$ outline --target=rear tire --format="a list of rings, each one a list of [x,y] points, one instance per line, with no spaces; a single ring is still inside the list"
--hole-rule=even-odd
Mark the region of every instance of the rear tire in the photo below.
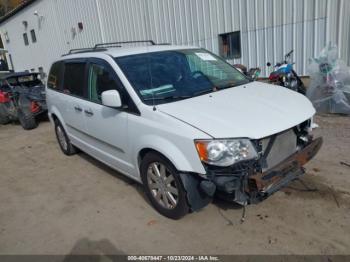
[[[55,131],[57,140],[60,147],[62,151],[65,155],[70,156],[76,154],[78,150],[77,149],[70,141],[62,125],[59,121],[60,120],[55,120]]]
[[[30,130],[35,128],[39,125],[38,124],[36,120],[34,115],[30,112],[24,113],[23,111],[19,110],[18,113],[18,119],[22,127],[26,130]]]
[[[7,113],[7,111],[4,104],[0,104],[0,124],[3,125],[7,124],[11,121]]]
[[[143,185],[147,196],[155,209],[161,214],[172,219],[178,219],[189,213],[189,207],[187,201],[186,192],[184,188],[180,177],[177,170],[175,168],[166,158],[161,155],[154,152],[150,152],[143,158],[140,169]]]

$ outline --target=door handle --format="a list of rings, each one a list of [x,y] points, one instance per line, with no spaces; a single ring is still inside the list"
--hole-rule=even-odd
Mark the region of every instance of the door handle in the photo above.
[[[84,110],[85,114],[90,115],[88,116],[93,116],[93,112],[90,110]]]
[[[80,112],[82,112],[82,108],[78,106],[76,106],[74,107],[75,111]]]

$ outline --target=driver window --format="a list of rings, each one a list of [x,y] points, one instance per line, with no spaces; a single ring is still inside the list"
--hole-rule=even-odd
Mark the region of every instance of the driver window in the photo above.
[[[98,64],[90,64],[89,73],[88,84],[89,82],[89,99],[93,102],[99,103],[103,102],[101,96],[104,91],[113,90],[119,90],[120,92],[120,88],[118,88],[118,84],[111,72],[106,66]]]

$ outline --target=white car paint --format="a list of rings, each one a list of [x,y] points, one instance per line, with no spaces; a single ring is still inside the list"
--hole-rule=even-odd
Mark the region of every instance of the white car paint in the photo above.
[[[254,139],[266,137],[293,127],[310,118],[315,114],[315,110],[309,100],[304,96],[298,93],[282,87],[258,82],[252,82],[248,84],[227,89],[201,96],[173,103],[163,104],[158,106],[159,110],[169,115],[173,116],[194,126],[216,138],[240,138],[244,137]]]
[[[219,91],[210,94],[184,100],[156,106],[156,108],[143,103],[121,70],[112,58],[126,55],[169,50],[188,49],[193,47],[165,46],[153,46],[151,47],[123,48],[111,49],[101,52],[91,52],[65,56],[57,61],[75,58],[99,58],[109,63],[120,79],[125,88],[137,106],[141,114],[135,115],[51,90],[47,88],[47,101],[50,119],[57,117],[62,124],[73,144],[102,162],[136,180],[141,182],[139,168],[139,155],[142,149],[152,149],[158,151],[170,160],[178,170],[202,174],[206,173],[194,144],[194,139],[231,138],[240,137],[259,138],[280,132],[301,123],[316,113],[310,102],[304,97],[287,89],[255,82],[246,85]],[[75,107],[94,112],[92,116],[76,111]]]

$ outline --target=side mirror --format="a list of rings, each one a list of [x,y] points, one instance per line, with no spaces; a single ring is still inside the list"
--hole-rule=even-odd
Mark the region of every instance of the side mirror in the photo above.
[[[102,104],[105,106],[116,108],[118,108],[122,107],[122,103],[119,92],[116,90],[107,90],[109,91],[104,91],[102,94]]]

